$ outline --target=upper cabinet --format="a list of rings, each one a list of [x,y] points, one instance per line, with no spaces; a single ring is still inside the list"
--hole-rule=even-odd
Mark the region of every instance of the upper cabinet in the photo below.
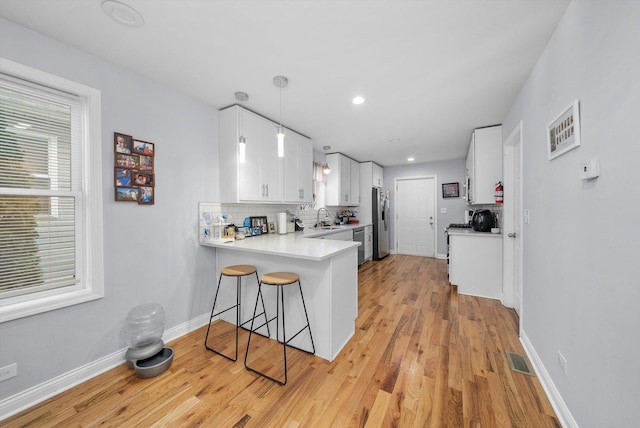
[[[311,189],[312,179],[312,148],[310,139],[289,130],[285,130],[285,158],[277,157],[277,124],[254,113],[237,106],[233,106],[219,112],[219,160],[220,182],[220,201],[224,203],[255,202],[292,202],[299,203],[312,201]],[[242,160],[239,140],[240,136],[245,137],[245,154]]]
[[[474,130],[471,141],[466,161],[466,171],[467,179],[465,185],[467,204],[495,204],[495,191],[496,183],[502,180],[502,126],[493,126],[491,127],[481,128]]]
[[[326,162],[331,169],[331,173],[328,176],[326,190],[326,205],[331,206],[358,206],[360,195],[360,164],[356,161],[339,153],[332,153],[325,156]]]
[[[307,138],[300,135],[292,131],[286,130],[285,143],[284,170],[284,198],[285,202],[297,203],[312,202],[313,158],[313,150],[311,141]]]
[[[369,188],[376,187],[383,187],[383,168],[377,164],[373,162],[361,162],[360,166],[361,184],[362,192],[368,191]]]
[[[358,206],[360,202],[360,163],[350,158],[350,193],[349,206]]]

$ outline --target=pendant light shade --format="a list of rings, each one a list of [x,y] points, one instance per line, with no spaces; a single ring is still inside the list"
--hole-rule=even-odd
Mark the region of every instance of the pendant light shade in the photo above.
[[[246,139],[243,135],[243,123],[244,111],[240,109],[239,114],[239,133],[240,135],[238,139],[238,157],[240,163],[245,163],[246,159]],[[235,99],[241,103],[249,99],[248,94],[241,92],[235,92]]]
[[[284,129],[282,123],[282,88],[287,87],[288,83],[288,79],[283,76],[274,76],[273,81],[274,85],[279,88],[280,102],[280,120],[277,135],[277,143],[278,141],[277,151],[278,157],[284,157],[284,136],[285,138]]]
[[[284,134],[282,126],[281,125],[278,129],[277,138],[277,144],[278,142],[277,151],[278,157],[284,157],[284,140],[285,134]]]
[[[331,169],[328,164],[325,163],[323,166],[323,173],[328,175],[331,171]]]
[[[245,163],[246,159],[246,141],[245,137],[241,136],[240,135],[239,142],[239,159],[240,163]]]

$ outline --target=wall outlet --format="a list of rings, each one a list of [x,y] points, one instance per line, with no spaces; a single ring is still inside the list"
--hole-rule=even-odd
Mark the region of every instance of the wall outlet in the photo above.
[[[442,207],[440,211],[442,214],[446,214],[447,213],[447,209],[446,207]]]
[[[0,382],[4,381],[17,376],[17,364],[15,363],[1,368],[0,369]]]
[[[523,219],[525,224],[529,224],[530,222],[530,210],[528,209],[524,209],[523,212]]]
[[[564,374],[567,375],[567,361],[563,354],[558,349],[558,362]]]

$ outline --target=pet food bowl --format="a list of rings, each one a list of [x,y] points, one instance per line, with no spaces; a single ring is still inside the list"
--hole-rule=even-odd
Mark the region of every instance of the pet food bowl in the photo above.
[[[164,347],[156,354],[148,358],[134,361],[134,368],[139,378],[151,378],[159,375],[168,370],[171,365],[173,360],[174,352],[172,348]]]

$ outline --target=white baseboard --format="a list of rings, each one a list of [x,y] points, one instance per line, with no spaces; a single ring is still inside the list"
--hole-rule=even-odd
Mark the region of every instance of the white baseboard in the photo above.
[[[531,362],[545,392],[562,426],[566,428],[578,428],[578,425],[554,384],[549,374],[532,344],[522,329],[520,340],[528,357]]]
[[[436,257],[438,259],[445,259],[445,260],[447,259],[447,255],[445,254],[437,254]]]
[[[128,348],[124,348],[90,363],[75,369],[0,401],[0,421],[8,418],[43,401],[99,375],[126,362],[125,355]],[[163,338],[164,343],[172,341],[208,323],[211,314],[207,313],[165,331]]]

